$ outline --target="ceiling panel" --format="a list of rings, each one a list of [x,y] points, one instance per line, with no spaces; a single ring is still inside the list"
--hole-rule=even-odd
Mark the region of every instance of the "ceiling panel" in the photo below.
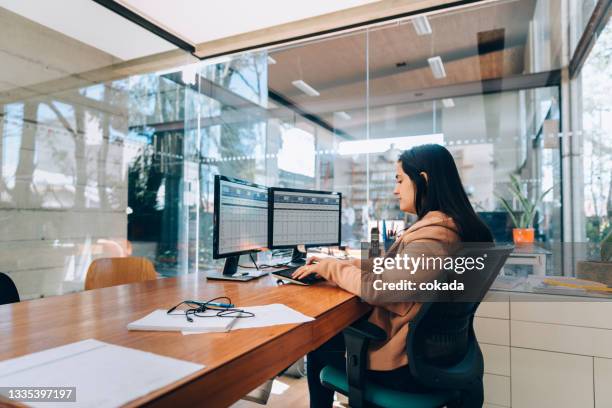
[[[394,106],[405,114],[413,110],[400,106],[424,99],[429,91],[443,87],[517,75],[521,75],[526,69],[525,52],[528,41],[529,24],[534,12],[535,0],[509,0],[429,16],[432,35],[418,36],[411,20],[371,29],[368,34],[361,32],[340,37],[272,50],[270,54],[277,63],[269,65],[269,88],[305,111],[314,114],[347,131],[353,126],[362,124],[359,118],[366,109],[366,87],[369,87],[369,106],[373,109]],[[427,60],[431,56],[442,56],[447,77],[438,79],[433,76]],[[291,84],[296,80],[303,80],[319,92],[319,96],[308,96]],[[334,112],[346,112],[352,118],[340,121],[334,120]],[[376,120],[373,110],[371,120]]]
[[[36,1],[14,0],[0,0],[0,6],[28,19],[109,54],[122,60],[129,60],[176,49],[174,45],[107,9],[90,0],[48,0]]]
[[[179,37],[192,44],[197,44],[239,34],[334,12],[375,2],[380,0],[320,0],[298,1],[276,0],[244,0],[222,1],[175,0],[171,2],[164,0],[114,0]]]

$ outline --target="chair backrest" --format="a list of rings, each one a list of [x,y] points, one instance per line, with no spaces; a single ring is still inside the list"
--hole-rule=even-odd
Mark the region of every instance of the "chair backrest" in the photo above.
[[[139,257],[120,257],[118,258],[102,258],[94,260],[89,267],[85,281],[85,290],[101,288],[156,279],[157,279],[157,274],[151,261],[145,258]]]
[[[0,305],[19,302],[20,298],[16,287],[14,283],[11,278],[7,275],[0,272]]]
[[[422,384],[432,388],[462,389],[483,375],[483,358],[473,328],[474,315],[482,299],[499,273],[509,255],[513,249],[512,245],[496,246],[492,245],[488,248],[463,249],[460,255],[477,257],[487,253],[485,267],[480,271],[474,269],[465,273],[463,279],[466,283],[467,294],[463,298],[459,297],[453,301],[447,301],[424,303],[416,317],[409,324],[409,331],[407,341],[407,351],[411,373]]]

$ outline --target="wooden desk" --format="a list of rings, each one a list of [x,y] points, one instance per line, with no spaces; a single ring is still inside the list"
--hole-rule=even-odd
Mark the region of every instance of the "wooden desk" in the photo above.
[[[206,281],[202,275],[193,275],[143,282],[24,302],[17,304],[0,306],[0,361],[89,338],[206,365],[204,369],[171,385],[158,390],[132,402],[129,406],[146,404],[156,406],[194,406],[221,407],[231,404],[265,381],[273,377],[306,353],[317,347],[367,312],[370,308],[355,296],[333,286],[322,284],[311,287],[292,285],[277,286],[274,279],[269,276],[249,282]],[[125,328],[128,323],[144,316],[154,309],[167,309],[186,299],[208,299],[222,295],[229,296],[237,306],[250,306],[274,303],[283,303],[317,320],[307,323],[240,330],[228,333],[214,333],[184,336],[174,332],[130,332]]]

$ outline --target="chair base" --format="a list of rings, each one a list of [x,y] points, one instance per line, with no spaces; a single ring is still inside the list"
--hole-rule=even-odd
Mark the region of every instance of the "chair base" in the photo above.
[[[403,408],[407,407],[416,408],[436,408],[444,406],[451,403],[460,397],[459,391],[442,391],[439,393],[411,393],[388,389],[374,383],[368,383],[365,387],[365,401],[370,405],[383,408]],[[321,370],[320,377],[321,382],[324,386],[344,395],[348,395],[348,382],[345,373],[332,366],[326,366]]]

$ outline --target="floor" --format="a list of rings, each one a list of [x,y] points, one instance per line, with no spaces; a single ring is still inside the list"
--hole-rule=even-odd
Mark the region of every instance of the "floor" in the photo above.
[[[309,408],[308,390],[306,378],[297,378],[283,375],[275,379],[272,388],[271,394],[265,407],[276,408],[284,408],[288,407],[295,408]],[[241,400],[231,406],[231,408],[262,408],[264,405],[249,401]],[[339,396],[339,401],[334,401],[334,407],[341,407],[348,406],[343,404],[347,401],[343,396]]]

